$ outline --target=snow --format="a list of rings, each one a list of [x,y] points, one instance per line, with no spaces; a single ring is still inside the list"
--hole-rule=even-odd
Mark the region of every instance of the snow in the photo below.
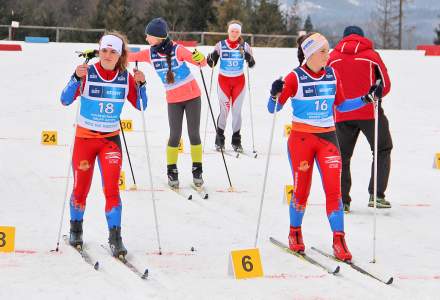
[[[213,152],[214,137],[213,122],[209,119],[204,161],[204,178],[211,197],[204,201],[195,194],[191,202],[166,189],[166,168],[165,147],[168,136],[168,123],[164,90],[150,65],[140,64],[147,77],[149,102],[145,116],[151,156],[163,255],[159,257],[156,237],[140,113],[127,104],[121,117],[133,120],[135,131],[126,134],[138,187],[145,190],[122,192],[123,208],[123,238],[131,260],[137,267],[149,269],[150,279],[144,282],[108,255],[100,245],[107,242],[107,231],[99,172],[95,172],[86,210],[84,239],[90,254],[100,262],[101,269],[97,271],[85,264],[76,252],[61,241],[59,253],[49,252],[56,247],[58,228],[63,200],[76,104],[64,108],[59,101],[59,96],[75,66],[82,62],[73,51],[87,49],[96,45],[59,43],[39,44],[22,44],[23,52],[0,52],[0,98],[3,104],[0,114],[0,225],[16,226],[16,253],[0,255],[0,299],[118,299],[341,299],[436,299],[440,290],[440,255],[438,187],[440,172],[432,168],[434,154],[440,151],[437,87],[440,57],[426,57],[419,51],[381,51],[393,83],[391,94],[385,99],[384,108],[389,119],[393,138],[392,169],[387,195],[394,208],[377,211],[377,264],[371,264],[372,250],[373,210],[367,207],[371,153],[364,137],[360,138],[352,161],[353,189],[352,213],[345,216],[347,241],[356,262],[383,277],[394,276],[395,282],[388,287],[362,275],[342,264],[340,276],[326,275],[321,270],[279,250],[269,242],[269,235],[286,242],[288,231],[288,207],[283,201],[284,185],[292,182],[286,154],[286,139],[283,135],[283,125],[290,122],[290,107],[286,106],[277,117],[258,247],[261,254],[264,273],[263,279],[235,280],[227,274],[229,252],[234,249],[253,248],[272,118],[266,111],[266,102],[271,82],[297,65],[295,49],[255,48],[256,67],[251,72],[251,80],[255,133],[255,146],[259,153],[258,159],[226,157],[233,184],[240,193],[216,192],[229,188],[220,154]],[[324,198],[319,176],[316,171],[303,227],[306,247],[312,246],[331,251],[331,233],[325,213]],[[180,184],[189,188],[191,180],[191,159],[185,126],[183,132],[185,151],[179,158]],[[243,108],[243,144],[248,151],[252,150],[248,98]],[[59,146],[43,146],[40,142],[41,130],[58,130]],[[203,139],[207,105],[205,96],[202,109],[201,134]],[[132,184],[128,162],[124,157],[124,167],[128,187]],[[65,208],[62,234],[68,234],[68,207]],[[214,87],[211,100],[216,116],[218,108],[216,91]],[[308,249],[310,255],[329,265],[333,263]],[[198,68],[192,68],[193,72],[203,90]],[[204,68],[204,74],[208,85],[212,71]],[[231,130],[228,126],[227,143],[229,148]],[[200,47],[206,55],[211,47]],[[35,251],[29,255],[18,250]]]

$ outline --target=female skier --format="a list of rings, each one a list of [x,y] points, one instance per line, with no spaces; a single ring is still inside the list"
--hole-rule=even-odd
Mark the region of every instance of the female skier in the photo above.
[[[226,127],[227,117],[232,106],[232,126],[233,132],[231,144],[235,152],[243,152],[240,133],[242,121],[241,112],[242,106],[246,92],[245,87],[245,78],[243,70],[245,60],[251,69],[255,64],[250,46],[245,42],[241,36],[242,23],[237,20],[233,20],[228,23],[228,38],[217,43],[213,52],[208,55],[207,62],[210,67],[214,68],[220,58],[220,66],[218,80],[218,92],[220,111],[217,123],[217,130],[215,144],[218,151],[224,149],[225,141],[224,131]]]
[[[348,111],[364,105],[374,100],[373,87],[366,96],[358,98],[346,100],[343,92],[342,85],[335,71],[330,67],[326,67],[329,56],[329,44],[325,37],[318,33],[310,33],[298,38],[298,58],[300,65],[287,75],[284,80],[278,79],[273,82],[268,105],[269,112],[273,113],[275,109],[280,110],[288,99],[291,98],[293,111],[292,129],[288,141],[288,154],[293,176],[294,192],[289,206],[290,216],[289,249],[298,252],[303,252],[305,248],[303,241],[301,227],[311,185],[313,166],[315,160],[321,176],[326,198],[326,212],[333,234],[333,246],[335,258],[345,261],[351,260],[352,256],[346,245],[345,241],[343,208],[341,198],[341,158],[334,125],[333,110],[335,105],[342,111]]]
[[[144,73],[135,70],[134,77],[127,71],[128,60],[127,39],[116,31],[103,36],[99,42],[99,52],[89,51],[83,55],[88,58],[94,58],[96,52],[100,60],[95,64],[90,66],[85,63],[76,67],[75,71],[61,95],[61,104],[70,105],[79,95],[81,103],[77,124],[72,160],[72,166],[74,174],[74,186],[70,201],[70,244],[75,247],[82,247],[83,243],[82,235],[83,231],[82,227],[87,195],[91,184],[96,157],[101,172],[103,189],[106,201],[105,212],[109,230],[109,243],[112,253],[116,257],[126,256],[127,252],[121,237],[121,219],[122,205],[119,193],[119,179],[122,162],[121,144],[119,134],[119,119],[126,98],[137,110],[145,110],[147,106],[147,99]]]
[[[166,22],[161,18],[154,18],[146,27],[145,33],[147,42],[152,46],[148,49],[135,53],[129,55],[129,61],[140,61],[152,64],[163,83],[166,90],[166,99],[168,103],[168,118],[170,130],[170,134],[167,147],[167,169],[168,183],[171,188],[178,188],[179,186],[177,163],[178,159],[178,147],[181,136],[182,130],[183,115],[186,114],[188,132],[191,148],[193,182],[196,187],[203,186],[202,169],[202,148],[200,136],[201,93],[197,83],[190,71],[186,62],[199,66],[206,66],[206,61],[204,55],[196,50],[192,52],[185,48],[173,42],[168,35],[168,27]]]

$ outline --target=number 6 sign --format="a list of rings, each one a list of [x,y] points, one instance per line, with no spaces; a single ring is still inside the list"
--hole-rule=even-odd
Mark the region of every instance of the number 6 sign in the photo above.
[[[233,276],[236,279],[244,279],[249,278],[262,277],[263,273],[260,255],[258,247],[253,249],[237,250],[231,251],[229,258],[229,274]]]

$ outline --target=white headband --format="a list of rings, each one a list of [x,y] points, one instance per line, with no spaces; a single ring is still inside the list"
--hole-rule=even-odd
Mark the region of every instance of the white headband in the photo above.
[[[228,27],[228,32],[229,32],[234,29],[238,30],[241,33],[242,26],[240,24],[236,23],[231,23]]]
[[[99,50],[106,48],[109,48],[114,49],[120,56],[122,53],[123,41],[118,37],[113,35],[106,35],[102,37],[100,44]]]
[[[305,39],[301,45],[304,55],[306,60],[327,43],[328,43],[325,37],[318,33],[316,33]]]

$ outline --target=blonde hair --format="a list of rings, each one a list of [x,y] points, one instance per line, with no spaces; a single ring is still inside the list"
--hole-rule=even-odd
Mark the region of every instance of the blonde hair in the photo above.
[[[232,24],[237,24],[241,26],[243,26],[243,24],[240,20],[234,19],[232,20],[231,20],[227,23],[227,27],[228,27]],[[244,44],[244,40],[242,36],[241,37],[241,33],[239,38],[238,38],[240,46]],[[244,52],[243,47],[240,47],[240,52],[243,56]]]
[[[121,39],[123,43],[122,48],[122,52],[117,63],[116,64],[115,68],[119,70],[120,71],[124,71],[127,69],[128,63],[128,51],[129,53],[128,45],[128,41],[127,37],[123,34],[117,31],[110,31],[112,32],[107,32],[103,35],[112,35],[117,37]],[[101,42],[102,36],[100,40],[99,42]]]

